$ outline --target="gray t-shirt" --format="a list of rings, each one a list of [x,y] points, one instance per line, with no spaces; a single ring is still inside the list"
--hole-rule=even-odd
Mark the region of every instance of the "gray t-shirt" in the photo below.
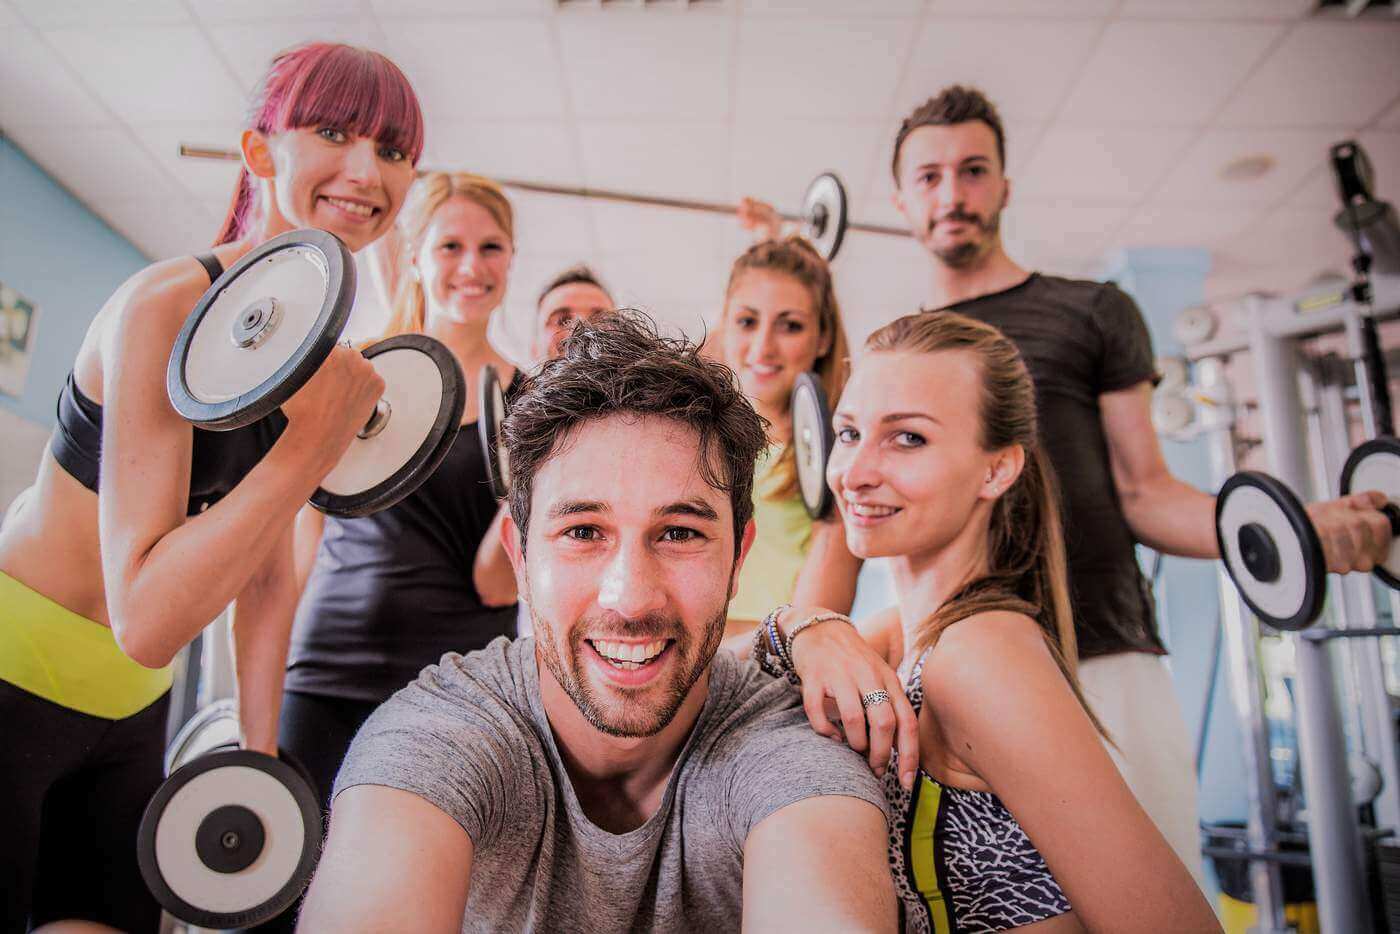
[[[860,798],[887,812],[881,788],[863,759],[843,744],[818,736],[808,724],[796,691],[721,650],[712,663],[707,701],[670,777],[660,808],[642,827],[617,835],[595,826],[583,812],[563,765],[541,702],[533,639],[501,640],[468,655],[448,654],[376,711],[357,735],[337,780],[335,792],[360,784],[384,785],[417,794],[456,820],[473,839],[474,855],[463,931],[737,931],[741,920],[743,850],[748,834],[762,819],[786,805],[814,796],[839,795]]]

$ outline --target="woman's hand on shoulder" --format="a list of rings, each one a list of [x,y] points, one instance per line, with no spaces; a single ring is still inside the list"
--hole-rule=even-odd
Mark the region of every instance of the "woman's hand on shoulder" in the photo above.
[[[888,766],[892,748],[898,750],[901,783],[911,788],[918,765],[918,721],[896,674],[883,656],[850,622],[833,618],[802,629],[792,643],[793,664],[801,680],[804,709],[814,729],[819,734],[848,742],[852,749],[866,755],[873,770],[882,778]],[[821,608],[811,607],[786,610],[779,619],[780,631],[788,633],[806,619],[827,613]],[[887,698],[866,707],[862,699],[875,692],[884,692]]]

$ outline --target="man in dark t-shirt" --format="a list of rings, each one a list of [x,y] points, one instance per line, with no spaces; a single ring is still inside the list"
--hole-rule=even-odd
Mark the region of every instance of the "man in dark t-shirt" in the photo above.
[[[1041,434],[1061,486],[1082,688],[1116,744],[1112,753],[1137,797],[1199,881],[1201,874],[1192,750],[1156,629],[1151,591],[1136,562],[1133,546],[1138,541],[1170,555],[1217,559],[1213,498],[1174,478],[1166,466],[1149,414],[1154,367],[1149,334],[1136,304],[1114,285],[1031,273],[1008,257],[998,228],[1012,188],[1005,174],[1005,137],[995,107],[977,90],[953,85],[915,109],[904,122],[893,145],[894,202],[931,258],[930,310],[952,309],[996,325],[1016,343],[1036,384]],[[1378,532],[1385,520],[1365,493],[1307,507],[1324,541],[1330,571],[1345,571],[1381,557],[1388,541]]]

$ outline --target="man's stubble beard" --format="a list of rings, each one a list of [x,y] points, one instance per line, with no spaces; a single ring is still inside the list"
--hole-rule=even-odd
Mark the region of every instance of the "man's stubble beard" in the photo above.
[[[934,237],[936,223],[930,223],[926,229],[924,244],[931,254],[948,267],[961,270],[976,266],[999,242],[1000,220],[1004,207],[1004,202],[989,219],[984,221],[977,215],[961,214],[962,219],[973,224],[981,235],[976,238],[947,248],[936,247]]]
[[[531,599],[527,573],[525,599],[537,634],[535,643],[541,648],[545,663],[551,674],[591,726],[607,735],[623,738],[644,738],[656,735],[670,724],[692,688],[710,664],[722,643],[727,617],[727,599],[704,629],[704,640],[691,658],[688,670],[684,668],[692,641],[691,634],[676,622],[650,616],[629,626],[638,635],[653,635],[659,638],[671,638],[675,641],[667,650],[675,653],[674,673],[659,705],[645,709],[650,718],[624,714],[620,717],[608,718],[605,704],[600,704],[589,682],[583,677],[584,627],[575,627],[569,638],[570,665],[566,666],[557,649],[554,628],[536,613]],[[735,569],[731,573],[724,592],[730,593]],[[650,684],[642,690],[654,689]],[[625,693],[622,703],[628,703]]]

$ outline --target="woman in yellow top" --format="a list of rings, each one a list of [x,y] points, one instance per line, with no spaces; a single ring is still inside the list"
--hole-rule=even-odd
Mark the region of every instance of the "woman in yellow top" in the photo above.
[[[848,349],[828,266],[808,242],[799,237],[760,240],[741,255],[732,266],[721,320],[709,343],[719,358],[734,371],[743,390],[769,425],[770,448],[758,466],[754,489],[757,536],[740,573],[738,591],[730,606],[726,638],[746,634],[777,604],[814,605],[850,612],[861,562],[847,550],[842,522],[834,512],[828,520],[812,521],[806,512],[798,489],[789,402],[798,375],[811,370],[818,375],[831,406],[836,404],[845,380]]]

